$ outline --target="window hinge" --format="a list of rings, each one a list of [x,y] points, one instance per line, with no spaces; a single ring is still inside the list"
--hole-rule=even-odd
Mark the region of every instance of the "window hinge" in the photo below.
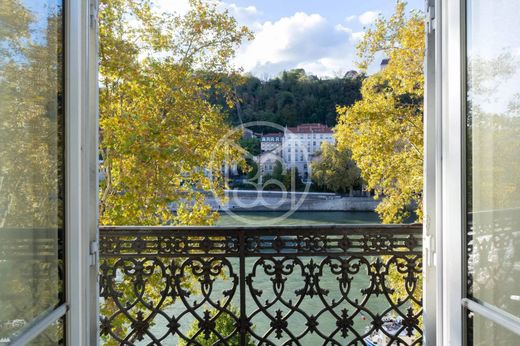
[[[427,7],[427,21],[426,26],[427,24],[427,33],[429,34],[433,33],[436,29],[435,7],[430,5],[428,6]]]
[[[89,259],[90,257],[89,264],[91,266],[97,266],[98,262],[99,254],[99,244],[97,240],[95,241],[91,241],[89,245]]]

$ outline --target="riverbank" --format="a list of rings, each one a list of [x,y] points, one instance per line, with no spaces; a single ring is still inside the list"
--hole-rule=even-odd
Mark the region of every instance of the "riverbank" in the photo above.
[[[270,212],[286,212],[291,210],[302,211],[322,211],[335,212],[354,211],[373,212],[380,202],[370,197],[353,197],[340,195],[332,193],[312,192],[289,192],[267,191],[245,190],[228,190],[226,194],[228,201],[225,203],[209,195],[206,201],[214,211],[251,212],[257,211]]]

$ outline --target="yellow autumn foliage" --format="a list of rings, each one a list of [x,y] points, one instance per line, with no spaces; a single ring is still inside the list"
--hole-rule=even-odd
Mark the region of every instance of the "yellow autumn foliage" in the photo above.
[[[133,0],[101,0],[99,13],[100,61],[100,153],[103,179],[100,190],[100,223],[108,225],[212,224],[217,216],[205,203],[205,191],[211,190],[218,195],[224,194],[225,182],[220,173],[223,165],[240,161],[240,156],[232,144],[220,143],[221,139],[230,129],[221,110],[208,101],[209,89],[224,93],[228,92],[219,80],[220,76],[234,74],[230,62],[242,40],[251,39],[251,33],[246,27],[242,27],[226,12],[220,11],[214,3],[202,0],[190,0],[190,10],[184,15],[158,13],[151,1]],[[171,211],[172,202],[178,206],[176,216]],[[241,137],[238,133],[227,140],[232,142]]]
[[[350,107],[337,107],[338,123],[336,130],[336,139],[340,150],[349,149],[369,189],[373,189],[382,200],[377,209],[383,223],[400,223],[410,215],[410,210],[415,208],[418,220],[422,219],[423,157],[423,107],[424,85],[423,65],[424,55],[424,19],[417,11],[407,14],[405,2],[397,1],[395,12],[389,19],[381,17],[376,21],[373,27],[367,30],[363,39],[357,47],[360,67],[365,70],[375,59],[383,54],[389,58],[388,67],[364,79],[362,87],[362,99]]]

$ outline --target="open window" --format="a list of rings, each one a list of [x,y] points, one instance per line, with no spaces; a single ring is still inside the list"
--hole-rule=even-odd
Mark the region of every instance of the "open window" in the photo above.
[[[95,240],[97,227],[96,179],[96,95],[97,83],[95,14],[90,11],[95,8],[89,1],[29,0],[6,0],[0,6],[0,194],[0,345],[95,345],[98,339],[96,329],[97,293],[95,256],[91,256],[88,245]]]
[[[516,345],[520,337],[520,305],[518,301],[519,274],[518,211],[520,199],[517,193],[520,183],[518,169],[520,162],[518,98],[520,75],[517,68],[519,45],[516,15],[520,9],[518,1],[467,0],[444,3],[442,11],[442,71],[441,94],[442,100],[441,135],[440,140],[442,157],[438,160],[442,171],[442,192],[438,196],[441,203],[442,239],[441,291],[443,303],[438,305],[442,315],[442,343],[476,345]]]

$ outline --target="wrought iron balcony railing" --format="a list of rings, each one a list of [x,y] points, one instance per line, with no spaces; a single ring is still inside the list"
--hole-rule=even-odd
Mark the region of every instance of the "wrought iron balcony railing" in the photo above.
[[[335,226],[224,227],[100,227],[100,257],[101,335],[104,344],[125,345],[368,345],[418,345],[422,343],[422,231],[420,225],[333,225]]]

